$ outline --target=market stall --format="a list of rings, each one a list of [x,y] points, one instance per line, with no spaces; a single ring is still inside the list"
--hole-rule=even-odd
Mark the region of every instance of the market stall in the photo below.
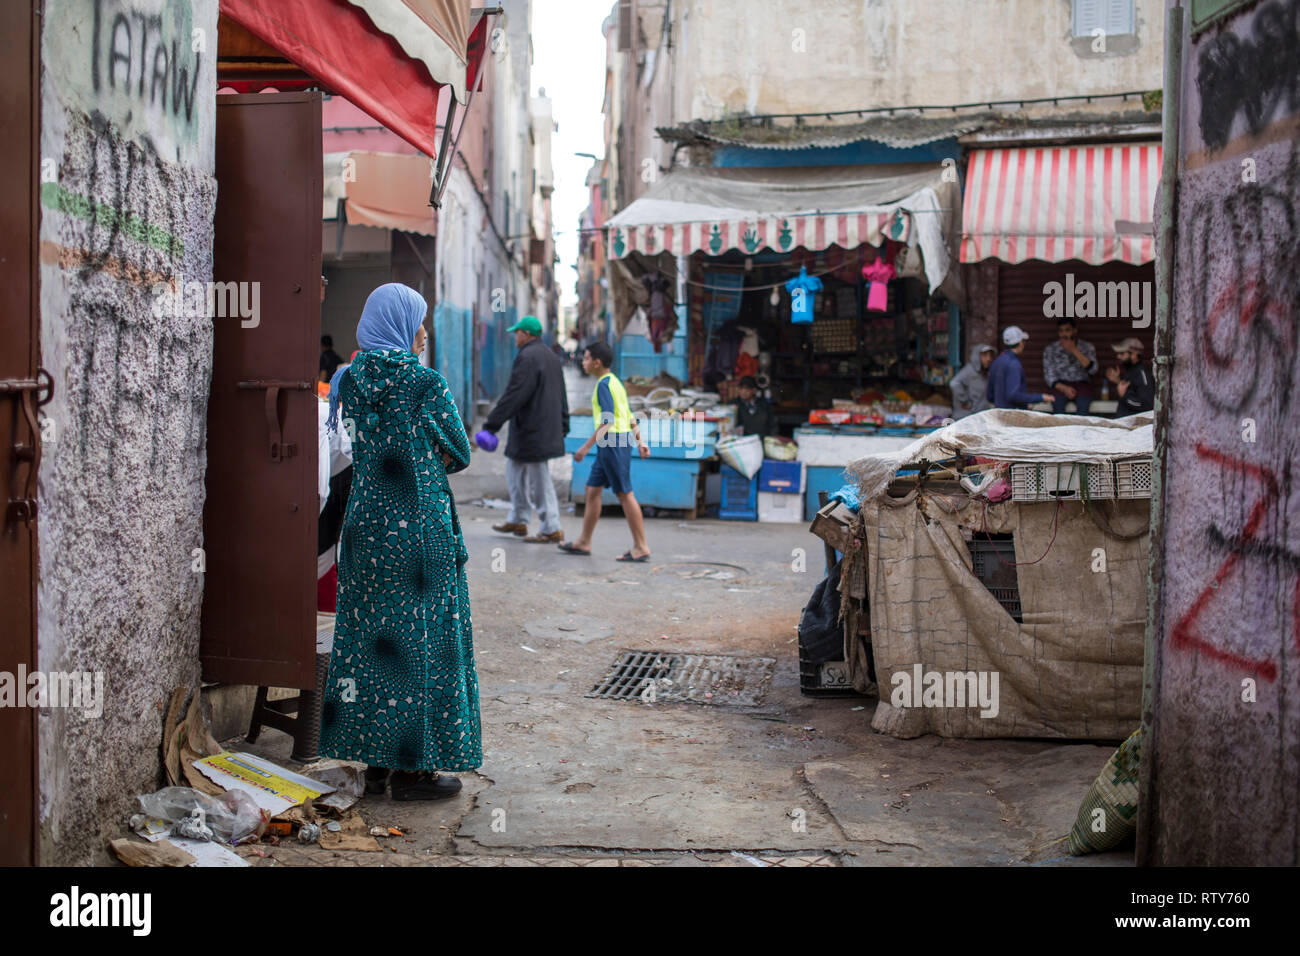
[[[617,331],[644,320],[654,342],[676,337],[683,312],[687,326],[687,385],[735,402],[741,380],[752,376],[761,399],[771,404],[774,436],[818,438],[815,459],[790,454],[807,465],[806,482],[785,492],[803,497],[795,516],[810,514],[816,499],[810,484],[829,485],[848,463],[868,450],[884,450],[946,419],[952,404],[946,384],[959,365],[961,289],[954,269],[960,203],[957,183],[932,165],[882,165],[861,167],[689,168],[675,170],[607,223],[612,314]],[[687,300],[675,303],[673,289]]]
[[[960,420],[898,450],[857,459],[849,469],[857,483],[856,510],[837,539],[845,554],[839,582],[846,636],[844,658],[851,683],[861,692],[879,686],[872,729],[898,736],[1125,738],[1140,717],[1153,419],[1149,413],[1117,420],[1069,419],[1022,411],[990,410]]]

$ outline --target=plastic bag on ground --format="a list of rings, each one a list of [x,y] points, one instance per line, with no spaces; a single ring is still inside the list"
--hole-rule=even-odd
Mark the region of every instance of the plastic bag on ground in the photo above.
[[[190,834],[195,831],[196,810],[202,810],[201,823],[211,830],[213,842],[236,844],[252,839],[259,834],[264,824],[262,812],[250,795],[240,791],[230,791],[217,795],[207,795],[188,787],[168,787],[151,794],[137,796],[144,817],[142,821],[133,818],[133,827],[144,836],[170,832],[179,824]]]

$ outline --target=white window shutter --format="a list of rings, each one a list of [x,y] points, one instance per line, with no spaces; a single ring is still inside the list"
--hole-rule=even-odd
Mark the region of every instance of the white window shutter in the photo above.
[[[1090,37],[1094,29],[1099,27],[1105,29],[1106,25],[1103,4],[1106,0],[1072,0],[1072,36],[1077,37]]]
[[[1132,35],[1136,33],[1135,24],[1135,0],[1107,0],[1106,18],[1105,29],[1108,36]]]

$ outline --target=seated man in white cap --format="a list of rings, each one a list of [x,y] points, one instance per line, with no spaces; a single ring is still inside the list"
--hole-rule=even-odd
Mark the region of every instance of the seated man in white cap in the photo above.
[[[986,397],[994,407],[1005,408],[1026,409],[1032,403],[1053,401],[1053,395],[1028,392],[1026,376],[1019,357],[1023,352],[1029,335],[1017,326],[1010,326],[1004,330],[1002,338],[1005,349],[993,362],[989,369]]]

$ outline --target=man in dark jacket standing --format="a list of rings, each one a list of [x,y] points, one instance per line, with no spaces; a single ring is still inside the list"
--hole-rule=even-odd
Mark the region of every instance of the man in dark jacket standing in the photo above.
[[[564,537],[559,520],[559,505],[547,461],[565,455],[564,439],[569,429],[569,411],[562,362],[541,340],[542,327],[534,316],[525,316],[507,330],[514,332],[518,349],[507,388],[488,417],[483,429],[495,434],[508,420],[511,424],[505,450],[507,479],[512,506],[506,522],[493,526],[493,530],[520,536],[530,543],[561,542]],[[531,510],[536,510],[541,524],[538,534],[529,536],[527,524]]]

